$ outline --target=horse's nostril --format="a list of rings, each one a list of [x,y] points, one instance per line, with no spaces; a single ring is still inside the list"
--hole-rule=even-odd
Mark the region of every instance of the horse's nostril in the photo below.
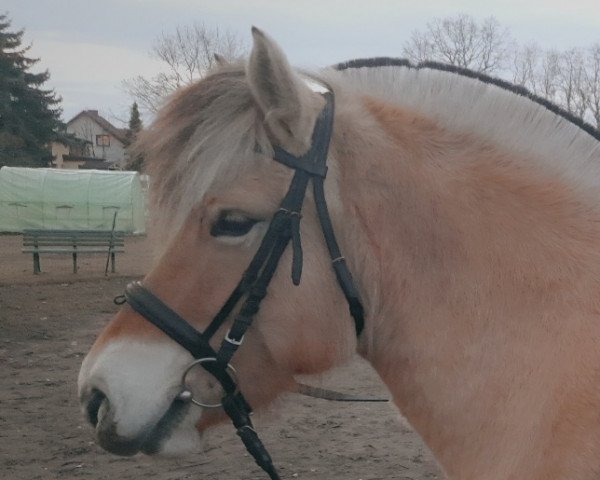
[[[99,390],[95,389],[92,390],[90,398],[87,404],[87,416],[90,423],[95,427],[97,426],[98,422],[98,412],[102,404],[106,399],[106,396]]]

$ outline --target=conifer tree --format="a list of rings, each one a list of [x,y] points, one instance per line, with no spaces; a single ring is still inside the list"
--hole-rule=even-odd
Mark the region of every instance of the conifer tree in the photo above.
[[[22,40],[24,30],[10,31],[11,22],[6,14],[0,14],[0,165],[23,166],[47,166],[51,157],[50,143],[62,135],[64,127],[60,119],[61,109],[59,105],[61,100],[53,90],[44,88],[44,84],[49,78],[49,72],[32,73],[31,69],[39,60],[27,56],[30,46],[22,47]]]
[[[126,167],[129,170],[135,170],[141,172],[144,166],[144,160],[143,155],[136,151],[135,147],[135,143],[138,134],[143,128],[143,124],[140,115],[137,102],[134,102],[131,107],[130,116],[126,138],[126,145],[129,158]]]

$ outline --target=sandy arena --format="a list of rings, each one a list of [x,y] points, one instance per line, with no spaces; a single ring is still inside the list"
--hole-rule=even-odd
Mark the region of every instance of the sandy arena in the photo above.
[[[104,452],[93,441],[92,430],[83,419],[77,399],[76,380],[81,361],[96,336],[117,308],[111,301],[131,279],[141,277],[151,264],[149,244],[145,237],[128,237],[125,254],[117,256],[117,273],[104,277],[105,257],[87,255],[80,258],[78,274],[72,274],[70,255],[42,256],[42,275],[32,275],[32,256],[21,253],[21,236],[1,235],[0,243],[0,478],[12,480],[61,479],[79,478],[121,480],[150,479],[162,480],[189,479],[266,479],[247,455],[230,425],[224,425],[207,436],[205,453],[178,460],[155,460],[141,456],[122,458]],[[420,440],[390,404],[336,403],[289,394],[268,414],[257,419],[257,428],[271,453],[283,479],[373,480],[380,479],[441,479],[440,472]],[[367,364],[357,359],[326,378],[311,379],[311,383],[363,395],[386,396],[385,388]]]

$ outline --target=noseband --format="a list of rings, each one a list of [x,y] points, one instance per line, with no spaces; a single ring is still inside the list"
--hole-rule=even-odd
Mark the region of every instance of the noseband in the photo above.
[[[120,304],[126,302],[138,313],[157,327],[192,354],[195,360],[183,374],[184,391],[178,396],[180,400],[193,402],[205,407],[222,407],[231,420],[246,448],[261,468],[274,480],[280,479],[269,455],[254,429],[250,417],[252,409],[237,386],[235,371],[230,363],[260,307],[261,302],[267,293],[267,288],[277,268],[280,259],[290,242],[293,252],[291,277],[295,286],[300,284],[303,260],[300,232],[301,212],[308,185],[312,181],[314,199],[321,228],[338,282],[346,298],[355,325],[356,335],[360,335],[364,325],[364,310],[350,272],[336,240],[324,193],[324,181],[327,171],[326,161],[333,127],[334,109],[334,96],[331,90],[323,94],[326,103],[317,120],[312,135],[312,145],[308,152],[298,157],[275,145],[273,159],[295,171],[289,188],[272,219],[257,251],[236,287],[223,306],[203,333],[198,331],[139,282],[130,283],[126,288],[125,295],[114,300]],[[216,378],[225,392],[220,404],[205,405],[195,400],[185,384],[186,375],[195,365],[199,365]],[[209,341],[228,318],[233,310],[241,302],[241,307],[217,351],[212,348]]]

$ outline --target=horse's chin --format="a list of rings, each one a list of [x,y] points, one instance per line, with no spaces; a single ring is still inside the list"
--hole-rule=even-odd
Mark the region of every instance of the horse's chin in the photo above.
[[[164,437],[156,443],[154,440],[148,443],[144,444],[140,450],[141,453],[157,458],[173,458],[184,457],[191,454],[203,453],[203,436],[195,428],[180,428],[173,431],[168,437]]]
[[[193,453],[200,453],[203,449],[202,434],[198,431],[193,423],[183,421],[169,426],[165,424],[165,416],[149,434],[140,448],[140,452],[150,456],[167,457],[181,457]]]

